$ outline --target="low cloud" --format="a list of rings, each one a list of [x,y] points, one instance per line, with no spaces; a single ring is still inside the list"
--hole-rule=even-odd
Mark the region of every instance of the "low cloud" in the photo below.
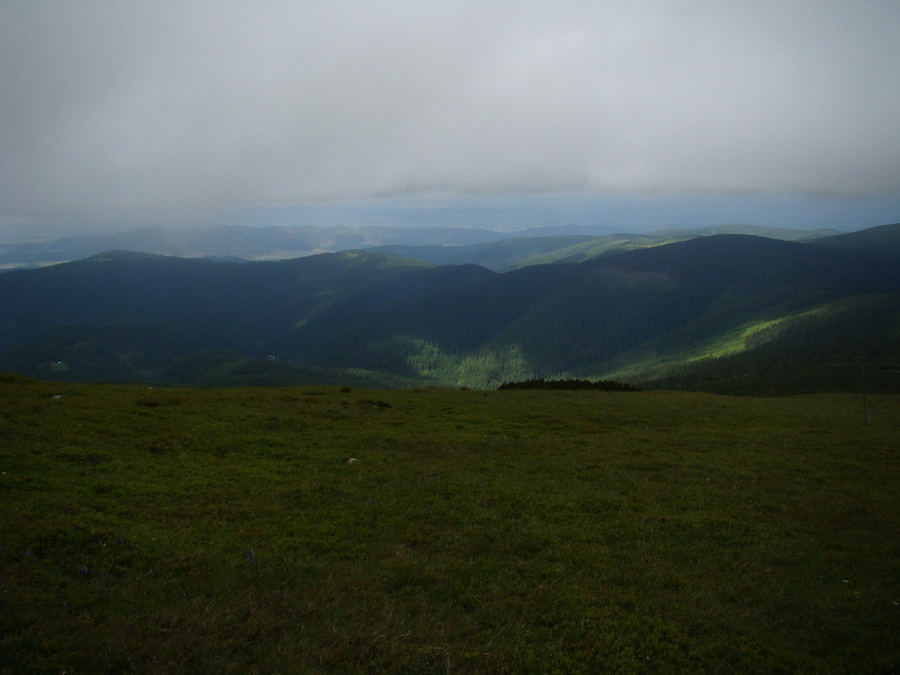
[[[474,195],[575,192],[606,195],[791,194],[900,196],[900,140],[895,129],[900,86],[899,3],[888,1],[701,2],[414,2],[234,1],[70,2],[7,0],[0,7],[0,223],[206,222],[233,208],[432,193]]]

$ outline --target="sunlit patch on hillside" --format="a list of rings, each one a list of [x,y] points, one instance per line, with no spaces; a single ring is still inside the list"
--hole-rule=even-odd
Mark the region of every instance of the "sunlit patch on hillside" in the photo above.
[[[816,320],[830,319],[855,306],[857,301],[840,300],[802,311],[787,314],[771,319],[747,323],[704,340],[692,343],[690,347],[672,350],[661,349],[657,351],[646,348],[643,357],[638,350],[627,355],[628,365],[599,375],[627,381],[645,381],[665,376],[687,365],[696,365],[722,358],[758,349],[768,344],[776,343],[787,331],[800,328]]]
[[[513,344],[500,348],[484,349],[469,354],[445,351],[436,343],[413,337],[405,337],[406,365],[418,376],[468,387],[488,389],[495,388],[504,382],[533,376],[534,368],[529,362],[520,346]]]
[[[535,371],[528,361],[520,346],[512,344],[503,349],[488,350],[463,358],[458,366],[459,380],[469,386],[484,388],[494,388],[504,382],[528,376]]]

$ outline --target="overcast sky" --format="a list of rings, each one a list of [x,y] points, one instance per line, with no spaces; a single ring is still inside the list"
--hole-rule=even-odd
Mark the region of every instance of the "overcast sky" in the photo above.
[[[170,225],[224,222],[235,212],[343,200],[447,198],[564,194],[660,204],[736,196],[735,204],[793,197],[827,212],[827,203],[858,204],[861,213],[874,204],[900,207],[900,2],[893,0],[607,1],[379,0],[0,0],[0,229],[17,233],[154,223]]]

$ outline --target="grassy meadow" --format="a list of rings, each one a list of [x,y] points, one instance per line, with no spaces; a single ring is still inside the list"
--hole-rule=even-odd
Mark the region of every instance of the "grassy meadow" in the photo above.
[[[597,672],[887,673],[900,667],[900,396],[869,396],[868,423],[859,395],[815,395],[765,399],[664,392],[389,390],[323,387],[200,389],[36,382],[2,375],[0,389],[0,673],[508,673]]]

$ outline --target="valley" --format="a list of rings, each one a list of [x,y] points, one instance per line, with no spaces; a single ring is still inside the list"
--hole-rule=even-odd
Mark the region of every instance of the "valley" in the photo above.
[[[640,387],[757,395],[860,390],[864,369],[872,373],[864,385],[878,391],[897,391],[900,335],[900,226],[889,226],[796,242],[744,234],[711,233],[667,240],[604,238],[574,244],[569,240],[510,240],[473,249],[463,246],[427,249],[422,257],[457,256],[453,265],[409,257],[421,249],[403,249],[404,256],[375,249],[348,250],[277,261],[224,261],[113,251],[69,263],[0,274],[0,369],[37,378],[215,386],[310,383],[382,387],[436,385],[494,388],[505,382],[542,378],[615,379]],[[504,273],[467,260],[466,254],[484,262],[488,254],[509,267]]]

